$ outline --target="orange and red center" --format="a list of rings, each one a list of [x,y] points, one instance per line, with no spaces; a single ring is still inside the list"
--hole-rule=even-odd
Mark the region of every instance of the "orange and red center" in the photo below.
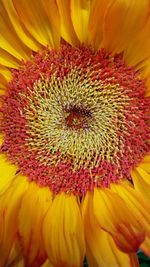
[[[112,56],[103,49],[97,52],[85,47],[75,48],[63,43],[58,52],[47,48],[42,52],[37,52],[30,61],[22,62],[19,68],[13,71],[13,76],[6,92],[2,97],[0,129],[4,136],[4,141],[1,148],[1,152],[6,154],[10,161],[18,166],[18,170],[42,186],[48,186],[55,194],[63,191],[77,195],[83,196],[88,190],[92,191],[94,186],[105,187],[109,186],[111,182],[118,182],[122,179],[131,179],[130,174],[131,170],[139,163],[150,148],[148,143],[149,135],[149,112],[150,100],[145,95],[146,90],[144,80],[140,79],[138,72],[124,63],[122,55]]]

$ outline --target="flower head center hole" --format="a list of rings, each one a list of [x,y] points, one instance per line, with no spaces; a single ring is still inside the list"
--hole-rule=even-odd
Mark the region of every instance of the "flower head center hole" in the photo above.
[[[91,119],[91,112],[85,109],[85,108],[76,107],[72,107],[70,108],[65,110],[65,119],[67,127],[71,128],[75,130],[83,129],[88,128],[88,123],[89,123],[88,121],[90,117]]]

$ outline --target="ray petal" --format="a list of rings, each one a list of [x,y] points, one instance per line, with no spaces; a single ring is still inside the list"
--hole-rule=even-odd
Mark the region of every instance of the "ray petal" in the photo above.
[[[65,40],[69,43],[73,45],[78,45],[79,41],[76,34],[72,23],[71,16],[70,0],[56,0],[58,7],[60,15],[61,21],[61,35],[64,39]]]
[[[93,202],[92,204],[93,199],[89,193],[87,193],[87,196],[83,202],[82,210],[83,214],[84,227],[85,231],[85,236],[87,247],[87,254],[89,265],[95,267],[106,267],[110,266],[117,267],[137,267],[139,266],[136,254],[126,254],[120,251],[115,244],[111,236],[106,232],[101,229],[98,224],[93,212]]]
[[[55,266],[61,266],[72,267],[76,266],[80,267],[83,261],[85,252],[85,247],[83,233],[83,228],[80,211],[76,199],[76,197],[72,195],[68,195],[64,193],[60,193],[60,194],[56,196],[49,211],[48,211],[44,221],[43,232],[43,236],[45,243],[46,249],[50,262]]]
[[[129,45],[142,28],[147,18],[148,11],[149,7],[149,1],[145,0],[141,2],[141,0],[119,0],[115,1],[109,1],[110,3],[109,8],[108,8],[106,13],[105,14],[103,25],[103,41],[102,46],[104,47],[110,51],[117,52],[121,52],[129,46]]]
[[[138,221],[141,226],[141,230],[142,228],[145,232],[147,237],[150,238],[150,217],[149,212],[148,212],[150,208],[149,201],[146,201],[146,199],[142,191],[133,188],[129,186],[124,182],[120,183],[122,184],[113,184],[111,185],[111,189],[115,192],[117,192],[120,197],[125,201],[132,216],[134,218]],[[134,178],[133,175],[132,173],[132,177]],[[149,253],[150,255],[150,250]]]
[[[7,189],[13,180],[15,176],[17,169],[17,167],[13,164],[10,163],[7,159],[5,155],[1,154],[0,155],[0,195]]]
[[[95,0],[94,0],[91,5],[91,10],[89,18],[88,31],[88,42],[93,48],[98,49],[100,48],[101,43],[103,39],[103,26],[105,13],[107,12],[107,8],[108,9],[111,2],[112,1],[106,0],[101,0],[103,1]]]
[[[141,168],[139,167],[137,168],[131,172],[132,177],[135,189],[143,195],[146,199],[150,200],[150,174],[149,174]]]
[[[91,0],[71,0],[71,16],[73,25],[76,33],[81,43],[87,44],[88,36],[88,29],[89,19],[91,7]]]
[[[143,66],[147,64],[147,61],[150,57],[150,52],[149,48],[150,44],[150,15],[148,14],[147,15],[147,19],[141,30],[138,34],[129,44],[125,52],[125,58],[127,63],[132,65],[136,65],[139,64],[139,67]],[[148,12],[150,8],[147,8]],[[144,39],[144,43],[143,41]]]
[[[9,260],[9,257],[14,241],[16,237],[18,226],[18,220],[17,220],[21,202],[22,198],[28,187],[28,183],[27,178],[17,174],[16,178],[11,185],[4,194],[0,196],[0,218],[1,222],[0,227],[0,267],[6,267]]]
[[[49,45],[54,48],[58,48],[60,39],[60,22],[58,10],[55,0],[47,1],[49,0],[35,0],[31,1],[23,0],[13,0],[14,5],[20,19],[24,26],[37,41],[44,46]]]
[[[25,46],[17,35],[10,20],[9,19],[8,14],[3,4],[3,1],[0,1],[0,42],[0,48],[4,50],[18,60],[27,59],[28,59],[30,54],[30,49],[29,49]]]
[[[36,42],[26,29],[21,22],[21,21],[16,11],[15,7],[13,3],[13,0],[6,0],[8,1],[2,0],[4,6],[8,14],[8,16],[12,25],[15,30],[16,33],[23,43],[33,51],[36,51],[40,49],[40,47],[39,43]]]
[[[44,248],[44,244],[43,246],[41,231],[42,233],[42,225],[43,219],[48,209],[51,205],[52,201],[52,195],[49,189],[47,188],[41,188],[37,185],[35,183],[31,183],[29,186],[27,193],[25,194],[22,200],[22,203],[19,214],[19,228],[18,232],[19,236],[19,240],[21,244],[23,256],[24,256],[26,266],[37,266],[37,264],[42,264],[46,258],[46,254]]]
[[[145,237],[145,231],[141,227],[141,226],[136,218],[133,218],[127,205],[125,201],[117,194],[113,192],[109,189],[101,189],[95,188],[94,192],[93,201],[93,208],[95,216],[101,228],[111,234],[116,244],[123,252],[130,253],[135,253],[138,249],[140,245],[143,241]]]

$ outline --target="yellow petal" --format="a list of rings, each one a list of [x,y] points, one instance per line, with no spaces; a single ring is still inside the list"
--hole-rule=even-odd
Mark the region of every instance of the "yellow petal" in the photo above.
[[[0,66],[0,74],[4,77],[7,82],[11,79],[12,75],[10,70],[8,68],[1,65]]]
[[[150,164],[150,154],[148,154],[144,157],[143,162],[149,162]]]
[[[148,162],[144,162],[140,163],[139,167],[140,165],[140,169],[141,168],[146,172],[150,174],[150,163]]]
[[[29,57],[30,50],[22,43],[20,39],[17,35],[9,18],[2,1],[0,1],[0,41],[0,48],[4,50],[19,60],[24,59],[28,59]]]
[[[118,194],[126,203],[130,212],[131,216],[138,221],[141,226],[141,229],[143,229],[148,237],[150,238],[150,212],[149,214],[150,207],[149,202],[147,202],[145,198],[136,190],[129,186],[127,186],[123,181],[120,185],[114,184],[111,185],[111,189],[116,192],[118,193]]]
[[[140,166],[136,168],[136,170],[139,174],[150,187],[150,174],[145,171],[144,171]]]
[[[42,227],[42,222],[45,215],[52,202],[52,195],[49,189],[47,188],[41,188],[37,185],[34,183],[30,183],[29,186],[28,190],[24,196],[22,202],[22,203],[19,214],[19,237],[25,261],[26,266],[35,266],[39,265],[43,263],[46,257],[46,256],[42,239],[41,231]]]
[[[14,57],[3,49],[0,48],[0,64],[6,67],[11,68],[18,68],[19,62],[19,60]]]
[[[146,172],[150,174],[150,155],[146,155],[142,161],[138,166]]]
[[[64,39],[65,40],[69,43],[75,46],[78,45],[79,41],[76,34],[72,23],[71,16],[70,4],[70,0],[56,0],[58,7],[60,15],[61,21],[61,35]]]
[[[8,263],[8,266],[15,266],[15,263],[17,266],[17,263],[21,261],[22,257],[20,248],[18,244],[17,240],[15,240],[12,246],[11,251],[9,255],[8,261],[7,265]]]
[[[21,200],[28,187],[28,183],[27,178],[17,174],[16,178],[11,185],[4,194],[0,196],[0,218],[1,222],[0,227],[0,267],[2,267],[7,266],[8,260],[9,262],[9,257],[8,257],[11,251],[13,244],[14,241],[16,237],[18,225],[18,213],[20,208]]]
[[[119,195],[113,192],[109,189],[101,189],[95,188],[94,192],[93,203],[93,208],[95,216],[101,228],[105,230],[110,233],[113,237],[116,244],[122,251],[129,253],[136,252],[140,245],[143,241],[145,237],[145,233],[143,229],[141,229],[139,224],[137,220],[133,218],[127,205],[124,200],[120,198]]]
[[[5,91],[5,88],[3,86],[2,87],[0,83],[0,95],[3,95]]]
[[[144,253],[146,255],[149,257],[150,257],[150,238],[146,237],[144,241],[141,245],[140,248]]]
[[[25,267],[24,260],[22,258],[21,260],[13,264],[11,264],[11,267]]]
[[[4,138],[3,134],[0,133],[0,146],[3,144]],[[1,154],[0,153],[0,155],[1,155]]]
[[[88,35],[88,28],[90,12],[91,4],[92,1],[90,0],[71,0],[71,16],[73,25],[76,33],[81,43],[87,43]]]
[[[1,154],[0,155],[0,195],[9,187],[15,176],[17,169],[17,167],[13,164],[10,163],[7,159],[5,155]]]
[[[2,94],[6,91],[4,90],[2,89],[6,89],[7,81],[4,76],[0,73],[0,94]]]
[[[55,0],[50,0],[52,1],[46,0],[34,0],[30,1],[24,0],[14,0],[13,2],[18,14],[20,19],[24,26],[37,41],[44,46],[49,44],[51,47],[58,48],[60,39],[60,23],[58,9]]]
[[[146,198],[149,200],[150,200],[150,174],[149,174],[143,170],[143,169],[139,167],[140,168],[137,168],[131,172],[131,174],[133,181],[135,189],[139,192]]]
[[[103,25],[103,31],[104,33],[102,46],[109,50],[110,51],[116,52],[120,52],[124,50],[131,43],[133,38],[137,35],[142,28],[147,16],[149,5],[149,1],[147,0],[142,1],[140,0],[118,0],[114,1],[109,1],[110,3],[109,8],[108,8],[106,13],[105,14]]]
[[[7,88],[8,84],[8,82],[11,78],[11,73],[8,68],[4,67],[5,66],[0,65],[0,94],[4,94]]]
[[[50,260],[46,260],[45,263],[40,267],[55,267],[48,261]]]
[[[31,37],[33,36],[29,34],[21,22],[17,13],[14,5],[12,0],[6,0],[8,1],[2,0],[4,6],[8,14],[8,16],[14,28],[16,33],[23,43],[31,49],[31,50],[36,51],[40,49],[41,48],[39,44]]]
[[[84,227],[85,231],[86,247],[87,251],[86,253],[88,258],[89,266],[98,267],[106,267],[110,266],[117,267],[131,267],[129,266],[135,267],[139,266],[136,254],[130,254],[128,255],[120,251],[116,246],[111,236],[100,228],[97,222],[93,212],[93,204],[92,202],[93,200],[90,194],[91,193],[87,193],[87,196],[83,202],[82,210],[83,214]],[[131,262],[132,260],[132,264],[131,266]]]
[[[54,266],[77,267],[81,267],[84,257],[85,251],[85,247],[83,233],[83,227],[79,207],[77,203],[76,197],[72,195],[68,195],[64,193],[60,193],[60,194],[56,196],[49,211],[48,211],[44,221],[43,228],[43,236],[45,243],[46,250],[50,261]]]

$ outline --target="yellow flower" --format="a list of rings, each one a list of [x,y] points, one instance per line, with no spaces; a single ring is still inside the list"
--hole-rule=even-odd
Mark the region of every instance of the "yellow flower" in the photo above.
[[[136,252],[140,248],[150,257],[150,153],[149,132],[150,97],[150,11],[149,0],[30,0],[0,0],[0,90],[1,98],[0,115],[0,140],[1,144],[0,153],[0,267],[12,266],[25,267],[81,267],[86,255],[90,267],[138,267]]]

